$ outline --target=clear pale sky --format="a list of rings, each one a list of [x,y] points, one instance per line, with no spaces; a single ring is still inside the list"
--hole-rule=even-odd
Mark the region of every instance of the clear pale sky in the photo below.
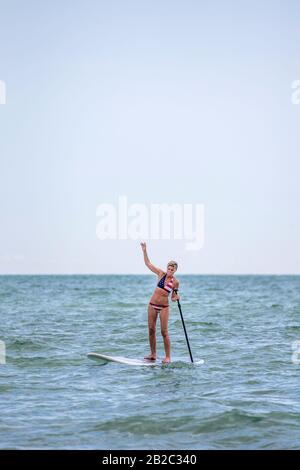
[[[100,241],[96,235],[98,205],[105,202],[116,204],[120,195],[126,195],[129,203],[182,203],[205,204],[205,243],[200,251],[186,251],[184,241],[148,240],[149,255],[154,264],[163,267],[170,258],[179,261],[179,273],[254,274],[275,273],[300,274],[299,162],[300,106],[291,103],[291,83],[300,78],[300,1],[270,1],[201,1],[193,0],[27,1],[0,1],[0,79],[6,83],[6,105],[0,105],[0,273],[146,273],[138,240]]]

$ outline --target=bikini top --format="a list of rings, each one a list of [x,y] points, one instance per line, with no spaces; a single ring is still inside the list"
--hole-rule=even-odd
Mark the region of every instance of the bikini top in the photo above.
[[[172,292],[173,288],[174,277],[173,279],[173,277],[168,281],[166,285],[165,284],[164,285],[167,274],[165,274],[159,281],[157,285],[157,287],[159,287],[163,289],[169,293]]]

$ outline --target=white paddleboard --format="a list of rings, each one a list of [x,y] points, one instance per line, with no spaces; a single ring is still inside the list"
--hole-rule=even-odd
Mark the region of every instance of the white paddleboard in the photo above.
[[[137,366],[152,366],[157,364],[157,362],[153,361],[136,359],[128,358],[120,356],[110,356],[92,352],[87,354],[87,357],[91,359],[95,360],[104,364],[110,362],[114,362],[122,364]]]
[[[89,359],[95,360],[104,365],[109,362],[113,362],[127,365],[138,366],[149,366],[162,365],[162,361],[158,359],[155,361],[136,359],[128,358],[120,356],[110,356],[97,353],[91,352],[86,355]],[[182,362],[191,364],[191,361],[181,360],[171,361],[171,364],[175,362],[178,363]],[[203,364],[205,360],[201,359],[201,360],[196,361],[192,364],[198,365]]]

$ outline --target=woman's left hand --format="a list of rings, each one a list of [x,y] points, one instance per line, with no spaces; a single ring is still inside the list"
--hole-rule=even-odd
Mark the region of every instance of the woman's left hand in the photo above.
[[[178,294],[174,294],[172,297],[172,301],[175,301],[180,300],[180,296]]]

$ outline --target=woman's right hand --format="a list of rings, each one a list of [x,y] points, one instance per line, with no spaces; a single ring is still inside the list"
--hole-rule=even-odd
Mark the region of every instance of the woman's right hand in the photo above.
[[[146,243],[145,242],[141,242],[140,244],[142,248],[143,252],[147,251],[146,250]]]

